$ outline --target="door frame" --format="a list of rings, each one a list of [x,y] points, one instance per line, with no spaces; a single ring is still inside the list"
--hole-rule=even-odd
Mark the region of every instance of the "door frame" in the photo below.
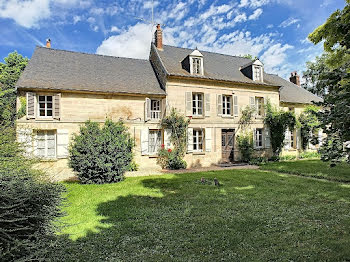
[[[230,162],[230,163],[234,162],[234,157],[235,139],[235,128],[221,128],[221,158],[223,162]],[[232,133],[233,137],[232,138],[232,146],[229,157],[224,157],[224,147],[225,149],[228,145],[228,141],[229,143],[227,136],[230,133]],[[225,138],[226,142],[226,144],[227,145],[223,146],[223,136],[224,132],[226,134]]]

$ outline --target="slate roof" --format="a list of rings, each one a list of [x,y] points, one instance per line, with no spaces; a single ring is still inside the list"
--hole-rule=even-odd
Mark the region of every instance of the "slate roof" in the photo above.
[[[95,92],[118,93],[143,94],[165,95],[164,90],[160,86],[150,62],[146,60],[116,57],[82,53],[53,49],[42,47],[37,47],[32,57],[17,83],[17,88],[34,88],[58,90],[87,91]]]
[[[313,101],[320,101],[321,99],[308,91],[276,75],[264,73],[264,83],[261,83],[254,81],[243,74],[240,69],[247,65],[252,63],[251,59],[210,52],[200,51],[203,55],[204,72],[204,76],[191,75],[188,71],[182,68],[181,61],[194,51],[191,49],[175,47],[167,45],[163,45],[163,51],[157,51],[169,76],[179,76],[217,80],[228,81],[252,84],[266,86],[280,86],[280,99],[282,102],[297,103],[304,103],[309,104]]]

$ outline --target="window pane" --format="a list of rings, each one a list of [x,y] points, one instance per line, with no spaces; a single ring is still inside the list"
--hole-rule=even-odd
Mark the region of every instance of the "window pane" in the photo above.
[[[52,103],[47,103],[47,108],[52,108]]]
[[[50,157],[54,157],[55,155],[55,149],[54,148],[50,149],[50,147],[47,151],[47,153],[48,155],[46,156]]]
[[[45,110],[40,110],[40,116],[45,116]]]
[[[45,101],[45,96],[39,96],[39,101]]]
[[[47,97],[47,101],[52,101],[52,96],[47,96],[46,99]]]
[[[45,109],[45,103],[39,103],[39,108],[43,109],[44,107]]]
[[[47,112],[47,116],[52,116],[52,110],[49,110],[48,108]]]

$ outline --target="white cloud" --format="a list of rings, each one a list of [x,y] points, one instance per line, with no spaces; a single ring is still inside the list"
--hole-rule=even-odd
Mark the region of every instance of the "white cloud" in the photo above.
[[[299,19],[298,19],[290,17],[290,18],[287,19],[282,22],[279,26],[280,27],[286,28],[287,27],[299,22],[301,20]]]
[[[239,6],[240,7],[248,7],[255,8],[260,7],[269,3],[270,3],[271,0],[241,0]]]
[[[0,0],[0,18],[6,18],[14,20],[17,24],[27,28],[39,27],[39,21],[45,19],[49,18],[51,14],[49,4],[49,0],[34,0],[30,1],[8,0],[10,1],[4,0]]]
[[[121,30],[116,26],[112,26],[110,30],[110,32],[120,32]]]
[[[238,22],[243,22],[247,20],[247,17],[245,13],[241,13],[243,14],[240,14],[235,17],[233,21],[237,23]]]
[[[270,29],[274,27],[274,25],[272,24],[268,24],[266,28]]]
[[[73,23],[75,24],[81,21],[82,20],[81,16],[76,15],[76,16],[73,17]]]
[[[263,12],[264,11],[260,8],[256,9],[253,13],[253,14],[248,17],[249,20],[254,20],[258,19]]]
[[[281,43],[277,43],[277,44],[272,45],[265,51],[261,57],[262,61],[264,62],[265,68],[267,72],[284,74],[286,72],[281,72],[281,68],[286,64],[287,56],[286,51],[290,49],[295,48],[294,47],[288,44],[286,44],[282,45]]]
[[[239,6],[240,7],[244,7],[248,6],[249,2],[248,4],[248,0],[241,0]]]
[[[152,7],[152,1],[145,1],[143,4],[143,8],[147,9],[151,9]],[[159,2],[157,1],[153,1],[153,6],[154,8],[159,5]]]
[[[220,6],[215,6],[213,3],[208,10],[200,15],[199,19],[202,20],[206,20],[206,19],[215,15],[216,15],[228,12],[232,7],[232,6],[225,4],[224,4]]]
[[[102,42],[102,43],[97,49],[96,53],[100,54],[124,57],[137,58],[147,59],[149,54],[149,50],[152,37],[151,32],[151,27],[148,25],[140,23],[130,27],[118,35],[112,36]]]

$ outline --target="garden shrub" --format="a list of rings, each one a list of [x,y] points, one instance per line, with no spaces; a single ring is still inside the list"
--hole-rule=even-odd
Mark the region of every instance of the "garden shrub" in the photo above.
[[[241,153],[241,160],[244,162],[248,162],[251,160],[253,152],[254,152],[253,137],[253,136],[252,132],[244,132],[237,136],[237,141],[238,147]]]
[[[185,155],[186,151],[187,143],[187,130],[190,120],[183,115],[177,112],[173,107],[169,115],[164,117],[161,122],[161,126],[165,129],[169,129],[171,132],[170,139],[173,149],[165,149],[163,144],[158,153],[158,157],[157,162],[162,168],[173,169],[182,169],[187,167],[187,163],[183,159]]]
[[[280,157],[280,161],[287,161],[296,160],[297,158],[297,156],[295,155],[285,155]]]
[[[77,174],[80,181],[85,184],[90,184],[94,183],[98,184],[118,182],[124,179],[124,173],[132,168],[133,155],[132,151],[134,144],[126,127],[122,121],[114,122],[107,120],[101,128],[97,122],[87,121],[80,129],[80,133],[74,136],[69,149],[69,164]]]
[[[319,152],[313,151],[305,151],[301,153],[300,152],[299,158],[302,159],[315,158],[319,159],[321,156]]]
[[[15,142],[15,133],[14,128],[1,128],[0,131],[0,235],[0,261],[44,261],[47,253],[55,240],[55,232],[58,230],[56,221],[57,217],[62,216],[61,208],[61,204],[63,200],[62,195],[65,186],[44,181],[41,177],[41,173],[30,168],[33,163],[22,156],[22,152],[18,143]]]
[[[263,165],[267,163],[268,163],[268,158],[266,157],[254,157],[256,158],[252,158],[249,162],[249,164],[254,165]]]

